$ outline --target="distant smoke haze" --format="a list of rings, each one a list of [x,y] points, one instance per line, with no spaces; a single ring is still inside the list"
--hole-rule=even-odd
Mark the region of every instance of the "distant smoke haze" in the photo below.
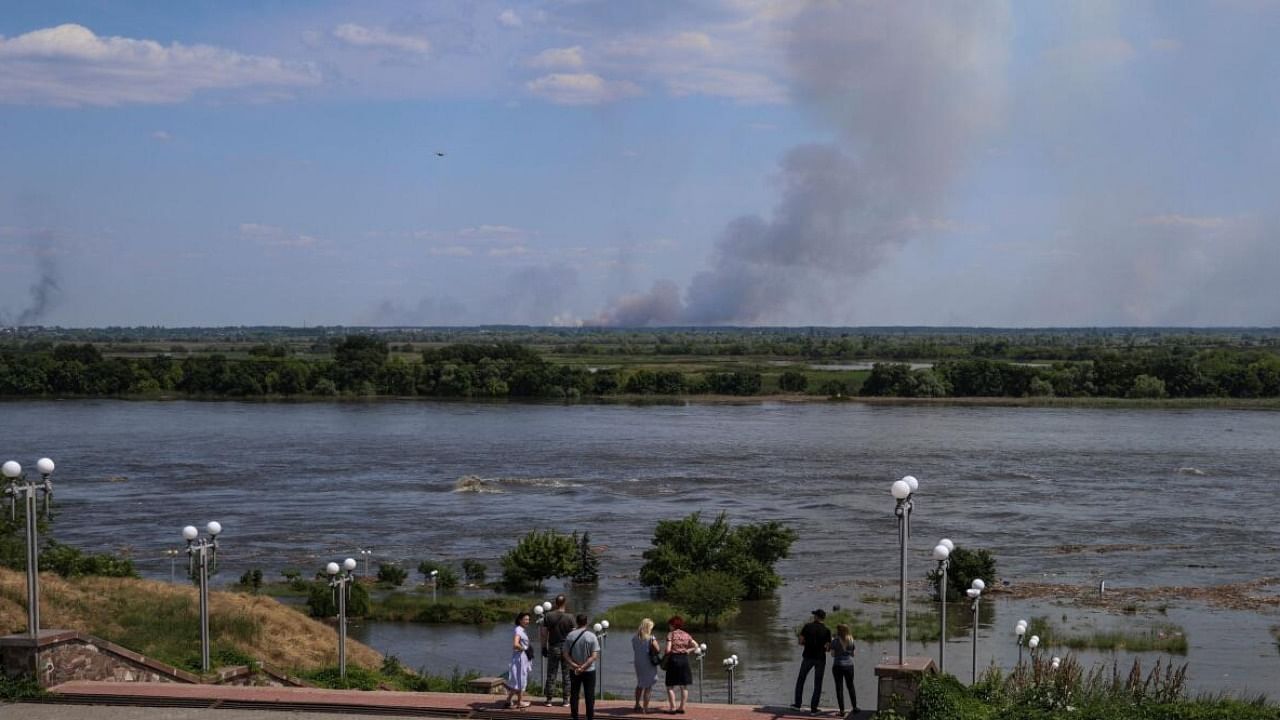
[[[491,284],[496,292],[477,303],[465,305],[452,298],[428,296],[409,306],[389,299],[381,301],[363,320],[371,325],[381,326],[466,325],[494,323],[541,325],[576,324],[576,320],[566,309],[578,287],[577,272],[566,264],[528,266],[514,270],[500,282]]]
[[[1004,69],[1011,30],[1007,3],[979,1],[940,4],[850,2],[812,4],[797,16],[790,28],[788,54],[796,100],[835,130],[836,143],[796,146],[781,158],[778,174],[779,199],[769,219],[750,214],[730,221],[714,247],[707,269],[695,275],[683,296],[672,282],[660,281],[647,293],[620,297],[594,319],[594,324],[617,325],[764,323],[785,319],[793,306],[822,306],[829,278],[837,274],[848,283],[878,267],[921,230],[937,222],[959,171],[1003,114]]]
[[[26,239],[22,249],[23,254],[29,255],[35,259],[35,278],[28,290],[28,301],[25,306],[15,311],[7,308],[0,312],[0,324],[7,326],[22,326],[38,324],[54,306],[60,295],[57,263],[55,262],[54,237],[52,231],[42,229],[38,230],[11,230],[5,234]]]

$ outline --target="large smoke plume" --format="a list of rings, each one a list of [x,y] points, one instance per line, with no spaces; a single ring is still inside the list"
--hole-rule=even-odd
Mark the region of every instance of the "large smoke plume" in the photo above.
[[[916,234],[939,221],[957,173],[1001,115],[1010,23],[1005,2],[977,0],[942,4],[879,2],[814,3],[799,14],[789,29],[788,60],[794,99],[833,127],[836,143],[796,146],[781,159],[778,173],[779,199],[769,219],[749,214],[730,221],[714,246],[708,269],[695,275],[684,294],[670,281],[660,281],[647,293],[620,297],[594,320],[599,324],[619,325],[761,323],[784,320],[797,305],[813,308],[837,301],[829,295],[830,281],[837,277],[846,284],[876,268]]]

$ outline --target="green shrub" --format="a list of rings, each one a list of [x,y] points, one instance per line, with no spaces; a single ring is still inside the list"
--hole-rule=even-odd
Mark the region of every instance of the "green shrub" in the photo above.
[[[802,372],[793,370],[789,370],[782,373],[779,378],[778,385],[780,390],[788,392],[804,392],[808,386],[808,377]]]
[[[20,702],[26,700],[38,699],[49,695],[48,691],[41,687],[34,677],[29,676],[9,677],[0,672],[0,701],[9,702]]]
[[[518,542],[517,546],[502,557],[501,562],[503,570],[502,585],[509,591],[515,592],[541,588],[545,580],[552,577],[569,578],[575,571],[578,547],[573,537],[551,530],[530,532]]]
[[[483,583],[486,577],[487,567],[485,564],[473,559],[464,559],[462,562],[462,569],[464,577],[468,582],[477,583]]]
[[[336,589],[331,587],[327,580],[318,580],[310,583],[307,601],[308,613],[313,617],[322,618],[337,617],[338,609],[336,602]],[[349,592],[346,611],[348,617],[365,617],[370,615],[370,594],[363,584],[356,582],[348,583]]]
[[[380,563],[377,572],[377,582],[395,586],[401,586],[406,580],[408,576],[408,571],[397,565],[389,563]]]
[[[254,568],[243,573],[238,582],[239,585],[250,590],[255,594],[259,592],[263,583],[263,574],[261,569]]]
[[[458,574],[449,566],[441,562],[425,560],[418,564],[418,572],[423,575],[425,582],[430,582],[430,575],[433,570],[437,572],[436,587],[441,590],[453,590],[459,585]]]
[[[989,584],[994,582],[996,575],[996,562],[989,550],[971,550],[957,545],[949,557],[949,566],[947,576],[947,602],[958,602],[966,597],[966,592],[974,579],[980,578]],[[935,569],[927,572],[927,578],[935,598],[939,598],[939,586],[941,579],[941,573]]]
[[[701,617],[703,627],[708,628],[716,620],[727,614],[737,610],[739,601],[745,594],[744,584],[736,577],[727,573],[718,571],[706,571],[688,575],[677,581],[667,589],[667,599],[674,606],[691,617]]]
[[[50,540],[40,553],[39,564],[42,571],[52,571],[63,577],[95,576],[118,577],[137,577],[138,575],[131,560],[108,554],[86,554],[77,548]]]
[[[694,513],[679,520],[665,520],[658,523],[651,541],[653,546],[642,554],[645,562],[640,571],[641,582],[648,587],[668,587],[689,574],[711,571],[725,572],[741,580],[744,592],[740,599],[760,599],[781,585],[782,579],[773,570],[777,561],[788,556],[790,547],[796,538],[795,531],[775,521],[741,525],[731,528],[723,512],[710,522],[701,521],[701,513]]]

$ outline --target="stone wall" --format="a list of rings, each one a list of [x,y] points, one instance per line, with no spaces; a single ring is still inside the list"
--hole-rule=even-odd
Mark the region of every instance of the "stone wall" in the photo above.
[[[937,670],[933,661],[929,658],[909,657],[901,664],[883,664],[876,666],[875,671],[877,678],[877,710],[893,709],[902,715],[906,716],[914,704],[921,682],[926,675],[936,674]]]
[[[10,677],[26,675],[35,677],[42,686],[49,687],[72,680],[87,680],[129,682],[161,682],[198,683],[201,679],[194,674],[144,656],[109,642],[73,631],[41,631],[39,638],[17,635],[0,638],[0,654],[4,673]]]

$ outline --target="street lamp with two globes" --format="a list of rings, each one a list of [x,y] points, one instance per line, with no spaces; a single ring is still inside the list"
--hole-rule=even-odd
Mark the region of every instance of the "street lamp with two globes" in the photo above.
[[[979,578],[975,578],[972,582],[970,588],[966,590],[967,595],[972,601],[973,620],[972,683],[976,683],[977,652],[979,624],[979,610],[981,595],[985,587],[985,582]]]
[[[937,568],[940,575],[939,594],[941,602],[940,611],[939,667],[939,673],[945,673],[946,616],[946,603],[948,587],[947,576],[950,562],[949,560],[950,554],[954,549],[954,544],[950,539],[942,538],[932,551],[932,555],[938,564]]]
[[[10,498],[11,516],[16,520],[16,501],[19,496],[23,497],[26,531],[26,560],[28,619],[27,631],[30,638],[38,638],[40,625],[39,607],[38,540],[35,496],[38,491],[43,493],[43,514],[48,516],[53,488],[50,477],[55,468],[54,462],[47,457],[37,460],[36,467],[42,481],[28,480],[19,463],[11,460],[0,465],[0,471],[9,482],[4,493]]]
[[[907,576],[907,544],[909,537],[910,514],[912,510],[912,500],[919,484],[915,477],[908,475],[892,484],[891,493],[896,501],[895,513],[897,517],[900,543],[900,591],[899,614],[899,650],[898,665],[903,665],[905,661],[905,646],[907,634],[907,594],[906,590]]]
[[[338,659],[340,678],[346,679],[347,606],[351,583],[355,581],[353,573],[357,565],[356,560],[352,558],[346,558],[340,567],[337,562],[329,562],[326,566],[326,572],[330,578],[329,583],[331,588],[335,590],[337,598],[338,622]]]
[[[216,571],[218,542],[217,537],[222,531],[222,526],[216,521],[210,521],[206,527],[208,537],[200,539],[198,529],[194,526],[185,526],[181,535],[187,544],[186,551],[189,556],[189,575],[199,583],[199,604],[201,647],[201,667],[203,672],[208,672],[210,667],[209,607],[208,578],[210,573]]]

